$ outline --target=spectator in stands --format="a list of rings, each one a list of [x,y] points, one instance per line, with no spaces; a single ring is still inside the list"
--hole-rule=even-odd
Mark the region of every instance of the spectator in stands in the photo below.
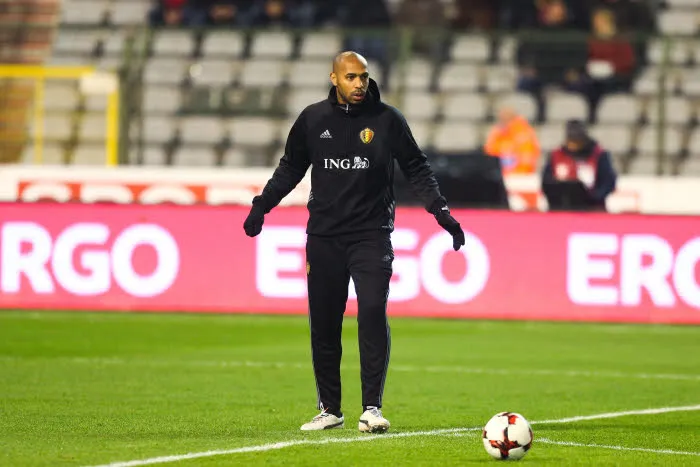
[[[618,33],[614,13],[607,9],[598,9],[593,14],[593,31],[588,43],[588,73],[592,80],[592,88],[590,96],[592,108],[596,108],[601,97],[607,93],[629,91],[635,69],[635,54],[631,42]]]
[[[189,6],[187,0],[157,0],[149,13],[149,23],[153,26],[169,26],[173,27],[187,25],[189,24]]]
[[[611,10],[617,19],[618,28],[623,32],[630,32],[637,31],[645,33],[649,33],[655,30],[655,24],[653,12],[647,0],[587,0],[590,10],[594,11],[600,8],[605,8]]]
[[[193,21],[197,26],[202,25],[215,26],[243,26],[248,23],[248,19],[246,15],[252,4],[251,0],[191,0],[196,11],[196,16]]]
[[[540,153],[540,146],[536,133],[525,117],[517,114],[511,107],[505,107],[499,110],[498,122],[490,131],[484,149],[485,153],[491,156],[499,157],[504,175],[513,174],[531,174],[535,172]]]
[[[518,90],[533,94],[538,103],[538,120],[542,121],[545,117],[545,105],[542,88],[549,85],[556,85],[562,87],[568,91],[589,94],[591,84],[584,72],[587,55],[586,45],[584,37],[570,31],[574,25],[564,0],[543,0],[539,4],[540,31],[524,34],[517,52],[517,60],[520,69],[517,86]]]
[[[347,36],[343,47],[347,50],[354,50],[369,60],[377,60],[386,69],[389,60],[388,37],[382,32],[376,31],[391,26],[391,17],[387,6],[384,0],[336,0],[338,4],[340,21],[342,26],[347,28],[356,29]],[[357,31],[359,29],[367,29],[367,32]]]
[[[417,32],[412,39],[412,52],[419,55],[440,59],[446,56],[447,48],[447,39],[442,32],[446,30],[448,25],[446,4],[440,0],[404,0],[399,6],[394,18],[397,25],[413,28]]]
[[[452,26],[457,29],[472,29],[489,30],[498,26],[498,11],[499,9],[498,0],[455,0],[455,15],[452,22]]]
[[[590,210],[605,211],[605,204],[607,197],[616,189],[617,174],[613,166],[611,155],[595,140],[587,132],[584,123],[578,120],[572,120],[566,123],[566,139],[564,144],[550,154],[542,172],[542,189],[547,184],[559,181],[580,181],[588,192]]]
[[[512,0],[501,0],[499,10],[499,25],[505,29],[518,29],[533,26],[537,11],[534,1]]]
[[[258,27],[310,27],[313,23],[313,5],[310,1],[296,0],[257,0],[252,8],[251,15],[251,21],[253,26]]]

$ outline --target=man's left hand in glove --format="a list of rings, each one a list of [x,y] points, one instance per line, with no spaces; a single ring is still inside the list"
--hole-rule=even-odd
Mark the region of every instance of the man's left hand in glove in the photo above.
[[[451,215],[448,206],[443,206],[433,210],[432,212],[440,226],[448,232],[453,238],[453,249],[457,252],[461,246],[465,245],[465,235],[458,221]]]

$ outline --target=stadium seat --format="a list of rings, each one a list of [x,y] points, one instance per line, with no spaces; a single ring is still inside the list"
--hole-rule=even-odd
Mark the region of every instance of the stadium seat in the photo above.
[[[152,45],[152,51],[155,57],[168,57],[172,56],[185,58],[192,55],[194,48],[194,42],[192,33],[185,30],[169,30],[156,32]]]
[[[255,86],[279,86],[286,78],[284,63],[278,60],[256,60],[252,59],[245,61],[242,65],[242,70],[240,74],[240,84],[245,87],[248,86],[254,87]]]
[[[674,9],[695,8],[699,6],[697,0],[665,0],[665,2],[670,9]]]
[[[475,94],[470,93],[466,94],[457,94],[448,96],[443,105],[442,113],[446,120],[468,120],[481,121],[485,119],[489,113],[489,108],[487,98],[480,94]]]
[[[97,25],[102,21],[105,15],[108,3],[107,0],[87,0],[77,1],[73,0],[61,9],[61,23],[71,25]],[[144,22],[144,16],[141,16],[141,22]]]
[[[647,126],[640,131],[637,142],[636,147],[639,153],[644,155],[649,154],[655,155],[657,153],[658,141],[658,133],[656,128],[651,126]],[[665,142],[664,146],[666,156],[673,157],[677,155],[681,149],[682,145],[682,136],[680,132],[677,128],[669,127],[665,129]]]
[[[46,111],[60,110],[64,111],[76,109],[78,102],[78,94],[74,83],[58,82],[48,81],[44,90],[44,107]]]
[[[438,88],[442,91],[463,91],[476,90],[479,85],[480,72],[477,66],[469,64],[450,63],[443,66],[438,82]]]
[[[110,22],[116,26],[121,26],[140,25],[144,23],[144,18],[146,18],[152,6],[152,2],[142,1],[129,1],[119,0],[113,2],[110,17]]]
[[[684,72],[682,82],[682,90],[683,94],[692,97],[696,97],[700,96],[700,67],[696,68],[690,69]]]
[[[267,146],[273,142],[279,133],[278,126],[278,122],[267,118],[236,118],[231,121],[228,126],[234,144],[239,145],[262,146]]]
[[[599,124],[618,123],[631,124],[639,121],[641,114],[641,104],[639,99],[633,95],[619,94],[606,95],[601,100],[597,112],[597,120]]]
[[[512,92],[514,93],[503,94],[496,97],[494,104],[494,109],[496,112],[500,109],[506,107],[512,108],[520,115],[532,122],[536,117],[537,111],[537,105],[535,100],[530,94],[518,92]]]
[[[292,89],[289,93],[287,99],[287,110],[289,117],[294,119],[308,106],[324,99],[328,96],[328,89],[321,87],[313,89],[309,88],[305,89]]]
[[[503,37],[500,42],[497,46],[497,56],[498,62],[506,64],[510,64],[515,63],[515,58],[517,46],[517,42],[515,38],[511,37]]]
[[[106,128],[107,122],[106,116],[103,112],[96,114],[86,114],[80,122],[79,139],[80,137],[81,142],[88,142],[98,144],[102,144],[103,150],[104,152],[104,147],[106,140],[107,126]]]
[[[690,157],[695,157],[700,158],[700,130],[696,129],[691,135],[689,139],[688,146],[688,152],[690,155]]]
[[[565,137],[565,129],[563,125],[559,124],[547,124],[539,126],[535,129],[537,134],[541,149],[543,154],[546,154],[561,146],[563,144]]]
[[[143,100],[143,106],[146,112],[151,113],[160,113],[173,114],[180,108],[182,97],[179,88],[172,86],[145,86]]]
[[[86,95],[83,97],[84,101],[84,109],[89,113],[100,113],[104,115],[108,108],[108,100],[107,96],[101,95]]]
[[[654,95],[658,93],[660,88],[659,77],[659,68],[653,67],[646,67],[635,81],[633,85],[633,89],[636,94],[645,95]],[[665,86],[667,92],[672,92],[675,85],[674,79],[666,79]],[[666,78],[674,78],[669,72]]]
[[[572,119],[577,119],[586,120],[588,116],[588,105],[585,99],[578,94],[554,92],[547,96],[547,120],[553,122],[561,122]]]
[[[41,151],[41,165],[63,165],[63,149],[60,145],[50,144],[43,144]],[[36,146],[32,144],[27,144],[23,152],[22,159],[22,164],[31,165],[37,164],[36,155]]]
[[[435,94],[428,92],[415,92],[406,96],[401,107],[401,111],[409,121],[409,122],[417,120],[433,120],[437,114],[438,110],[437,96]]]
[[[516,86],[518,73],[516,67],[512,65],[503,65],[499,66],[491,66],[487,68],[485,82],[486,89],[490,92],[504,92],[513,90]]]
[[[169,141],[174,137],[175,123],[172,117],[157,116],[147,113],[144,118],[143,137],[147,143],[156,144],[161,144]]]
[[[278,128],[278,139],[284,143],[287,139],[290,131],[298,116],[294,115],[286,119],[281,122]]]
[[[697,33],[698,29],[698,16],[691,11],[687,11],[674,9],[660,12],[658,16],[658,27],[660,33],[674,36],[681,35],[691,36]]]
[[[215,154],[212,148],[208,147],[180,147],[175,153],[173,157],[173,165],[177,166],[198,167],[210,167],[215,165]]]
[[[202,55],[207,58],[218,58],[237,59],[242,57],[245,49],[245,39],[242,33],[234,31],[213,31],[206,34],[203,39],[202,48]]]
[[[460,35],[455,38],[450,50],[450,57],[452,61],[485,62],[489,60],[491,52],[491,47],[488,38],[481,35]]]
[[[430,87],[433,76],[434,68],[433,64],[424,59],[414,59],[406,63],[405,69],[402,71],[395,66],[390,79],[392,89],[396,89],[400,82],[404,84],[408,90],[426,90]],[[378,73],[373,71],[370,67],[370,73]]]
[[[180,59],[172,59],[154,58],[149,60],[145,67],[144,76],[144,80],[146,84],[159,84],[157,85],[167,84],[172,85],[179,84],[183,81],[188,65],[187,61]]]
[[[663,99],[652,99],[649,103],[646,116],[651,124],[659,122],[659,105],[665,104],[665,118],[667,123],[678,125],[685,125],[689,123],[692,115],[692,110],[691,105],[687,98],[669,96]]]
[[[330,56],[331,57],[335,56],[340,50],[342,46],[341,38],[339,34],[331,33],[309,33],[304,36],[301,43],[300,53],[300,57],[305,58],[316,58],[328,61]]]
[[[437,127],[434,138],[434,146],[438,151],[450,153],[463,152],[468,152],[477,149],[479,145],[479,135],[474,125],[463,123],[448,122],[442,124]]]
[[[675,65],[683,65],[691,58],[689,43],[685,41],[677,40],[671,40],[669,43],[669,63]],[[647,58],[651,64],[660,65],[664,63],[665,47],[665,41],[661,39],[656,39],[649,42],[647,50]]]
[[[251,57],[274,58],[284,59],[290,57],[293,51],[294,42],[291,34],[284,32],[258,32],[253,36],[251,48]]]
[[[114,72],[118,72],[120,68],[123,64],[121,58],[117,56],[104,56],[91,62],[90,65],[95,67],[97,70]]]
[[[649,154],[645,154],[632,158],[627,172],[631,175],[651,176],[656,175],[657,165],[657,161],[654,156]]]
[[[81,165],[106,166],[106,149],[104,144],[101,145],[97,144],[80,144],[74,151],[71,163],[75,165]]]
[[[613,156],[618,155],[624,155],[629,153],[632,148],[632,131],[629,125],[624,125],[600,124],[595,126],[590,127],[589,131],[592,137],[596,139],[603,148],[611,152]]]
[[[195,64],[190,67],[190,74],[193,84],[198,85],[213,86],[224,87],[232,83],[234,75],[234,66],[231,61],[220,59],[205,59]]]
[[[78,66],[93,66],[95,62],[95,59],[86,55],[74,55],[76,54],[64,55],[52,54],[44,63],[44,65],[49,66],[67,66],[71,67]]]
[[[699,64],[700,66],[700,41],[696,39],[689,44],[691,59],[696,68]]]
[[[109,33],[104,39],[103,45],[105,54],[108,55],[116,55],[118,56],[123,53],[125,45],[125,36],[124,32],[120,30],[116,30]]]
[[[214,117],[187,117],[182,119],[180,128],[181,132],[180,134],[183,144],[191,143],[206,143],[217,144],[223,137],[223,122],[220,118]]]
[[[72,132],[72,115],[68,114],[57,114],[55,115],[46,115],[43,124],[44,137],[49,140],[54,140],[63,141],[68,140]]]
[[[167,164],[166,155],[162,147],[160,146],[146,146],[143,148],[143,152],[140,156],[136,145],[132,145],[129,149],[128,155],[130,163],[135,165],[156,166],[163,166]],[[142,156],[142,160],[138,159]]]
[[[682,167],[682,175],[687,176],[700,177],[700,155],[695,155],[695,157],[692,157],[685,161]]]
[[[317,60],[313,61],[305,60],[298,60],[292,63],[289,74],[289,84],[294,88],[309,87],[330,89],[331,84],[330,79],[331,66],[329,60]]]
[[[417,121],[409,124],[411,132],[415,140],[424,152],[428,148],[432,146],[433,142],[433,122],[425,122]]]
[[[224,166],[235,167],[244,167],[246,164],[246,153],[238,148],[231,148],[225,152],[223,158],[222,162]]]
[[[53,49],[55,53],[62,55],[80,55],[78,54],[88,55],[93,52],[99,39],[108,34],[100,30],[82,30],[60,29],[53,43]]]

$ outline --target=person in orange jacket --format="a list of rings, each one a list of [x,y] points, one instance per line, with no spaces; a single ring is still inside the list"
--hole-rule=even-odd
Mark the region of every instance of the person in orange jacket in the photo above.
[[[484,149],[489,156],[500,157],[504,175],[513,174],[532,174],[536,173],[538,159],[541,151],[536,133],[525,117],[518,115],[512,108],[506,107],[499,110],[498,123],[490,131]]]

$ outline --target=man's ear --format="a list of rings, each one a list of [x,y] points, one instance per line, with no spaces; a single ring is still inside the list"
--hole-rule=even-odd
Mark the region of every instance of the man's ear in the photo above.
[[[337,75],[333,71],[330,75],[331,83],[332,81],[333,86],[337,86],[338,84]]]

